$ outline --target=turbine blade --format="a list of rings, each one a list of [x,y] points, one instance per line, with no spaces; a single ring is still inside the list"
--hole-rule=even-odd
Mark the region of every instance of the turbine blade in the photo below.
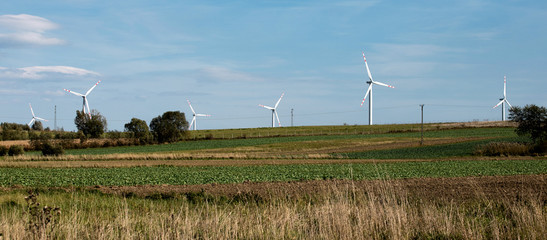
[[[369,87],[361,103],[361,105],[362,107],[364,103],[366,98],[367,98],[368,95],[372,88],[372,84],[369,84]]]
[[[396,88],[392,86],[384,83],[373,81],[373,83],[379,85],[391,88]]]
[[[100,79],[98,82],[87,91],[85,95],[87,96],[101,81]]]
[[[281,96],[275,105],[274,109],[275,107],[276,109],[279,104],[281,100],[284,95],[284,94],[283,92]]]
[[[494,108],[498,107],[500,105],[505,101],[503,100],[501,100],[498,104],[493,107]]]
[[[279,125],[281,128],[281,124],[278,116],[277,111],[274,111],[276,117]]]
[[[504,74],[503,79],[503,97],[504,99],[507,94],[507,78]]]
[[[273,110],[274,108],[267,106],[259,104],[260,107],[263,107],[270,110]]]
[[[29,102],[29,106],[33,117],[35,117],[35,115],[32,108],[31,104]]]
[[[192,120],[190,126],[189,124],[189,129],[191,129],[191,128],[194,123],[196,119],[195,115]]]
[[[504,101],[508,104],[511,109],[512,107],[512,105],[507,101],[509,100],[504,99]]]
[[[363,51],[363,56],[365,63],[366,68],[369,79],[374,82],[373,77],[372,79],[371,73],[369,69],[368,64],[364,53]]]
[[[33,122],[35,121],[35,118],[32,118],[32,119],[28,124],[29,127],[31,127]]]
[[[63,89],[66,91],[75,95],[82,97],[85,96],[83,94],[76,92],[66,89]]]
[[[204,114],[197,114],[194,116],[207,117],[211,116],[212,115]]]
[[[193,113],[194,115],[195,113],[195,112],[192,106],[191,105],[190,101],[188,99],[187,101],[190,108]]]
[[[34,118],[42,121],[49,121],[47,120],[39,117],[36,117]]]

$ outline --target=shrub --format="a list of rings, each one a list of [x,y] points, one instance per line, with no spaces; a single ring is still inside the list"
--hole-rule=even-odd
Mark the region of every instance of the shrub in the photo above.
[[[63,146],[51,144],[50,142],[46,142],[42,144],[42,148],[41,150],[43,155],[46,156],[58,156],[64,154],[64,149],[61,147]]]
[[[8,151],[8,155],[10,156],[14,156],[23,155],[24,153],[24,148],[22,146],[18,145],[11,145]]]
[[[511,142],[493,142],[478,146],[476,150],[474,151],[474,155],[487,156],[515,156],[515,155],[519,156],[528,155],[530,152],[530,146],[526,144]]]
[[[5,146],[0,146],[0,156],[4,156],[8,154],[8,148]]]

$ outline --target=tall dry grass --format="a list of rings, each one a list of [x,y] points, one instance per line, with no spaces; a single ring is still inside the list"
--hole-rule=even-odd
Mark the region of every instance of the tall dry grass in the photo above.
[[[418,199],[394,185],[384,182],[363,188],[326,186],[315,194],[295,197],[286,196],[279,192],[272,192],[273,196],[269,199],[260,199],[248,194],[234,196],[210,197],[203,195],[168,195],[155,199],[132,197],[127,198],[85,191],[62,192],[58,191],[43,193],[38,197],[43,205],[60,206],[62,213],[58,223],[47,236],[41,235],[37,239],[229,239],[540,239],[547,235],[547,210],[546,203],[532,197],[515,200],[502,198],[490,199],[483,196],[477,191],[475,199],[468,201],[456,201],[449,199],[430,201]],[[28,220],[25,210],[24,193],[10,192],[0,196],[0,231],[5,239],[33,239],[26,228]]]

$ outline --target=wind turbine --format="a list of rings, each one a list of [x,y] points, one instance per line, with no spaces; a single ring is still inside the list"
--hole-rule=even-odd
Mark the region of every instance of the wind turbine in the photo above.
[[[281,125],[281,124],[276,110],[281,100],[284,95],[284,93],[283,92],[281,96],[275,105],[274,107],[267,106],[259,104],[259,106],[263,107],[272,111],[272,127],[275,127],[275,119],[276,117],[279,125],[280,127]]]
[[[83,103],[82,110],[84,113],[85,115],[86,111],[86,106],[87,108],[87,113],[91,119],[91,114],[87,99],[87,97],[92,90],[102,81],[100,79],[98,82],[87,91],[85,95],[80,93],[75,92],[67,89],[64,89],[64,90],[77,96],[79,96],[83,98]]]
[[[361,107],[368,95],[369,97],[369,125],[372,125],[372,110],[373,112],[372,103],[372,88],[373,84],[374,84],[391,88],[395,88],[393,86],[385,84],[380,82],[374,81],[371,75],[368,65],[364,52],[363,51],[363,56],[365,63],[365,64],[369,79],[369,81],[365,82],[369,84],[368,90],[366,92],[365,96],[362,101],[361,103]]]
[[[36,117],[33,111],[31,104],[29,102],[29,106],[33,117],[31,121],[28,124],[29,127],[31,127],[33,123],[37,120],[48,121],[48,120],[38,117]]]
[[[212,115],[202,114],[196,114],[196,113],[193,108],[189,100],[187,100],[188,103],[193,114],[193,118],[189,127],[191,129],[193,124],[193,130],[196,130],[197,123],[196,120],[197,117],[208,117]]]
[[[498,107],[501,103],[502,107],[502,121],[505,121],[505,103],[506,103],[510,106],[508,107],[512,107],[510,103],[508,101],[506,97],[506,77],[504,74],[504,89],[503,98],[498,99],[501,101],[498,104],[493,107],[494,108]]]

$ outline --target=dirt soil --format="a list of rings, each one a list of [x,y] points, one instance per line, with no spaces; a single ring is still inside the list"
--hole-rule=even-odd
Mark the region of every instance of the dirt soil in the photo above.
[[[149,196],[156,193],[175,194],[180,194],[201,192],[214,196],[234,196],[240,194],[258,196],[262,199],[283,198],[298,198],[330,191],[373,191],[383,193],[403,193],[410,197],[425,200],[446,200],[463,201],[471,199],[503,199],[511,201],[523,198],[530,198],[539,199],[543,202],[547,201],[547,175],[520,175],[516,176],[495,176],[473,177],[443,178],[425,178],[390,180],[364,180],[360,181],[340,180],[327,180],[255,183],[251,182],[235,184],[212,184],[175,186],[171,185],[149,186],[102,186],[88,187],[107,194]]]

